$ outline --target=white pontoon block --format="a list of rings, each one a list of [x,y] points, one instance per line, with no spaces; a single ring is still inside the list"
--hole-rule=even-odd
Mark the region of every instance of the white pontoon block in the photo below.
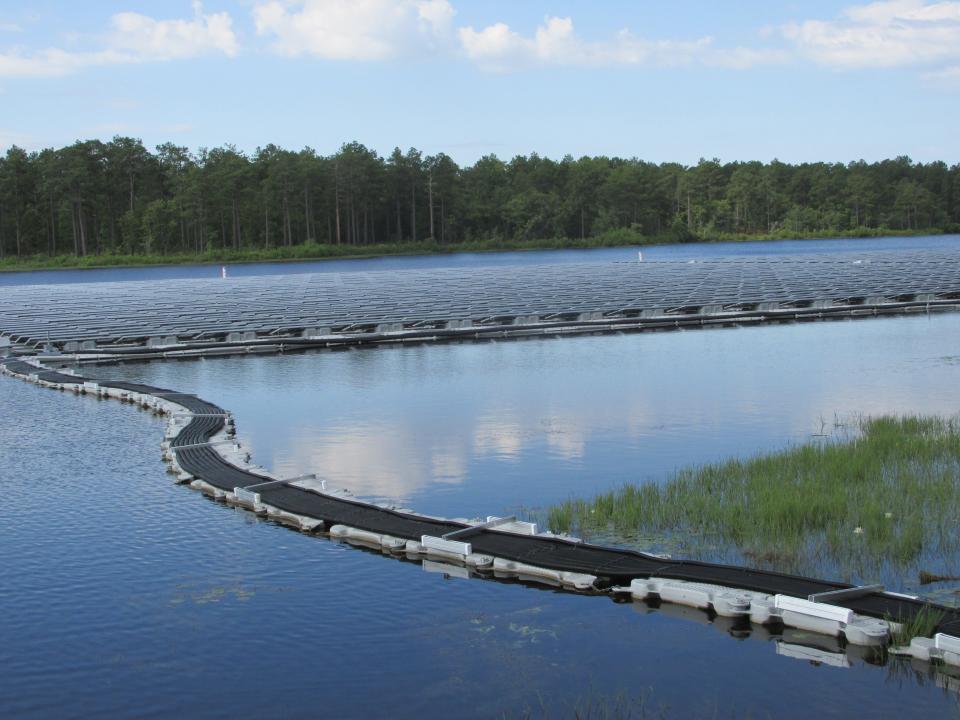
[[[818,603],[779,594],[775,596],[775,608],[780,611],[781,619],[785,625],[828,635],[839,636],[846,624],[852,622],[854,614],[850,609],[825,603]]]
[[[584,591],[593,589],[596,576],[588,574],[554,570],[500,558],[495,558],[493,562],[493,569],[496,575],[514,577],[521,579]]]
[[[330,536],[344,540],[353,544],[358,544],[368,547],[380,549],[391,553],[401,552],[405,549],[407,541],[403,539],[392,536],[359,529],[338,524],[332,526],[329,531]]]
[[[260,511],[263,507],[260,494],[241,487],[235,487],[233,493],[238,504],[249,509],[256,511]]]
[[[270,505],[265,505],[268,519],[304,532],[314,532],[323,528],[324,524],[322,520],[285,511]]]
[[[780,611],[780,617],[785,625],[823,634],[837,636],[843,634],[851,644],[871,646],[885,644],[889,635],[889,624],[882,620],[857,615],[849,608],[790,597],[785,595],[776,595],[774,599],[775,608]]]
[[[942,633],[937,633],[933,638],[923,637],[916,637],[912,638],[909,646],[896,647],[891,649],[893,654],[910,656],[924,662],[938,661],[944,664],[956,667],[960,666],[960,638]]]
[[[192,489],[197,490],[210,497],[219,500],[225,500],[227,494],[222,490],[221,490],[199,478],[195,478],[188,484]]]
[[[756,602],[761,603],[770,597],[765,594],[739,590],[712,584],[651,577],[646,579],[636,579],[631,582],[630,593],[634,600],[644,600],[653,596],[664,602],[678,604],[705,610],[711,609],[722,617],[750,617],[752,605]]]
[[[934,647],[939,653],[939,659],[946,664],[956,666],[960,666],[960,638],[942,633],[937,633],[934,637]]]
[[[472,554],[472,543],[455,540],[451,540],[427,535],[422,535],[420,543],[422,550],[429,556],[435,556],[444,559],[458,560],[466,563],[466,557]]]
[[[487,523],[491,529],[502,532],[507,532],[522,535],[538,535],[538,527],[536,523],[516,520],[510,520],[504,521],[504,519],[494,516],[487,516]]]

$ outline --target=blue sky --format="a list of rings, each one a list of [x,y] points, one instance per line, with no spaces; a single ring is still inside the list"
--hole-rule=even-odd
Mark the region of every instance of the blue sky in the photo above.
[[[538,0],[515,2],[467,0],[206,0],[202,4],[185,0],[100,2],[0,0],[0,149],[13,143],[32,149],[121,134],[139,137],[150,147],[167,140],[195,148],[232,143],[248,151],[271,142],[294,149],[309,146],[325,154],[355,139],[382,153],[412,146],[468,163],[489,152],[505,158],[534,151],[553,157],[605,154],[693,164],[702,156],[725,160],[844,161],[910,155],[914,160],[960,162],[956,130],[960,108],[960,2],[915,0],[868,2],[743,3]]]

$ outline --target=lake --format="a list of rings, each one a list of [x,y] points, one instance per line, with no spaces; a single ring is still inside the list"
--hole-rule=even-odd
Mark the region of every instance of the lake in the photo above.
[[[301,535],[173,485],[160,460],[163,421],[124,404],[56,393],[0,376],[0,480],[9,518],[0,528],[8,573],[0,589],[4,625],[0,656],[8,691],[0,694],[0,715],[14,717],[320,715],[331,717],[531,717],[604,716],[629,706],[633,717],[749,716],[950,715],[958,710],[953,678],[907,662],[852,658],[850,668],[793,659],[761,628],[745,634],[697,612],[618,603],[514,583],[462,579],[321,538]],[[551,502],[613,488],[627,481],[659,482],[677,468],[801,443],[848,416],[894,412],[957,414],[960,367],[960,314],[943,314],[759,327],[400,347],[103,367],[89,372],[191,391],[232,411],[255,461],[285,476],[313,471],[362,497],[390,500],[429,514],[460,516],[535,512]],[[231,274],[315,272],[503,263],[608,261],[636,257],[636,249],[614,249],[236,266]],[[644,258],[671,259],[756,254],[865,252],[903,248],[960,249],[960,238],[948,237],[644,247]],[[220,267],[191,267],[0,274],[0,282],[35,283],[215,276]],[[825,638],[793,636],[787,645],[830,644]],[[915,578],[899,577],[897,590],[916,590]]]

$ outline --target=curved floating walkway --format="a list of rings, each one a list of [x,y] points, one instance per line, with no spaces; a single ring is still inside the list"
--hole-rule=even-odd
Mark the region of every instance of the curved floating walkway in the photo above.
[[[675,560],[639,552],[590,544],[577,539],[540,531],[532,524],[501,517],[474,522],[435,518],[353,499],[327,490],[312,476],[283,480],[249,464],[249,457],[235,443],[232,417],[225,410],[196,396],[141,384],[94,379],[47,369],[34,359],[0,360],[1,371],[47,387],[133,402],[170,416],[163,456],[179,481],[222,501],[243,507],[306,532],[326,531],[330,536],[418,560],[452,563],[498,577],[511,577],[573,590],[685,605],[709,611],[723,617],[765,625],[780,625],[840,637],[854,646],[884,646],[889,641],[890,617],[906,623],[926,608],[942,614],[935,638],[915,638],[909,647],[894,650],[924,660],[935,660],[960,667],[960,611],[874,586],[859,588],[841,583],[702,561]]]

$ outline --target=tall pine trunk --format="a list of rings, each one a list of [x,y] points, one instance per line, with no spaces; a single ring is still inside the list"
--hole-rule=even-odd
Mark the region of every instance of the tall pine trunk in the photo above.
[[[414,243],[417,241],[416,212],[415,183],[411,183],[411,238]]]
[[[429,218],[429,233],[431,242],[435,242],[434,219],[434,209],[432,185],[432,173],[428,176]]]
[[[399,243],[403,241],[401,212],[401,204],[399,194],[395,195],[396,205],[396,234],[397,242]]]
[[[75,256],[79,256],[79,234],[77,224],[77,217],[76,202],[72,200],[71,205],[72,238],[73,239],[74,253]]]
[[[311,217],[310,198],[308,185],[304,185],[304,208],[305,230],[305,242],[311,242],[312,238],[311,225]]]
[[[85,221],[83,211],[83,202],[81,199],[78,203],[78,222],[80,245],[80,252],[81,256],[87,256],[87,243]]]
[[[234,236],[234,248],[238,250],[240,247],[242,241],[241,234],[241,226],[239,210],[239,203],[237,195],[234,193],[232,205]]]
[[[50,233],[49,238],[50,242],[49,249],[49,253],[52,257],[56,255],[56,218],[54,210],[54,206],[52,197],[49,197],[49,209]]]
[[[335,163],[335,216],[336,238],[336,244],[341,245],[341,232],[340,209],[339,182],[338,166]]]

